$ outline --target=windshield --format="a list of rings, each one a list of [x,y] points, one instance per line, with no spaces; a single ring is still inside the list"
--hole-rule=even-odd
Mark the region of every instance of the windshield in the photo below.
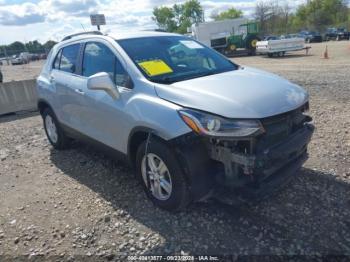
[[[189,38],[180,36],[159,36],[157,37],[148,37],[119,40],[117,41],[133,61],[147,79],[154,82],[169,84],[176,82],[224,72],[235,70],[239,67],[211,49]]]

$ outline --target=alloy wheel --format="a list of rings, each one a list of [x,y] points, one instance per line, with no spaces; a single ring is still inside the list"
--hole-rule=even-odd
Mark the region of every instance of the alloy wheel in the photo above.
[[[172,182],[170,173],[166,165],[162,159],[158,156],[153,153],[149,153],[143,157],[141,167],[142,177],[145,184],[150,191],[153,196],[154,197],[159,200],[164,201],[170,198],[173,189],[172,186]]]

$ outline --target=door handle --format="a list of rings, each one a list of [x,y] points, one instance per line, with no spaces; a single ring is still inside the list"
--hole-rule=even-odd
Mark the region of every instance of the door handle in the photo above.
[[[50,76],[49,80],[52,84],[55,80],[56,79],[52,76]]]
[[[83,95],[86,93],[81,89],[75,89],[75,92],[79,94]]]

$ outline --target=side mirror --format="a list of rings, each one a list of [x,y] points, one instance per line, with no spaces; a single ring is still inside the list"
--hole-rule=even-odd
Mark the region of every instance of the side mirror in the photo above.
[[[101,72],[93,75],[88,78],[87,85],[88,89],[93,90],[102,90],[109,94],[113,99],[118,99],[120,96],[118,90],[111,79],[109,75],[105,72]]]

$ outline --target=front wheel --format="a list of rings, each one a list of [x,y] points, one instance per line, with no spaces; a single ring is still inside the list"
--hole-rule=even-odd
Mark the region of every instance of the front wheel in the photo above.
[[[148,197],[156,206],[169,211],[178,211],[185,208],[190,203],[189,190],[184,174],[172,150],[163,142],[157,139],[151,139],[149,143],[146,141],[140,145],[137,153],[136,162],[137,173],[142,183],[144,189]]]

